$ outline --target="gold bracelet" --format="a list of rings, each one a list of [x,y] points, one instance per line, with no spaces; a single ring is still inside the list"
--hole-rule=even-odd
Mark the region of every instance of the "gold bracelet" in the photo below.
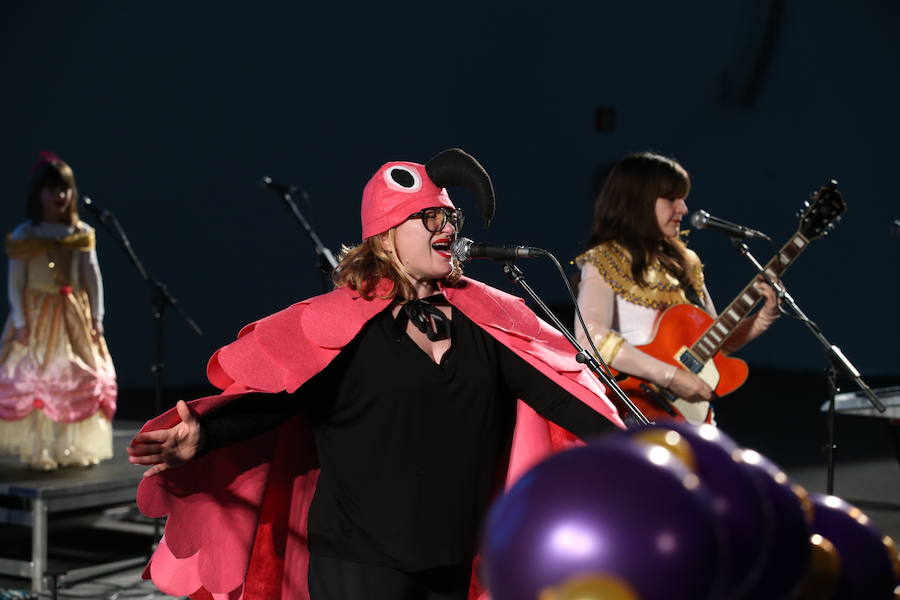
[[[612,330],[608,330],[595,344],[598,352],[605,363],[611,365],[617,356],[623,345],[625,340],[620,334]]]

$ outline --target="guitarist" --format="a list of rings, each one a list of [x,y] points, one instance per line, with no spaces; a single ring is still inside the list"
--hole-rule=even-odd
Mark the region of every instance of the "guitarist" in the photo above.
[[[687,171],[675,160],[648,151],[628,156],[613,166],[597,199],[588,250],[575,259],[581,270],[578,299],[591,338],[604,361],[618,371],[657,385],[690,402],[714,400],[714,391],[695,374],[657,359],[635,347],[649,342],[654,338],[656,320],[667,307],[691,302],[715,317],[716,311],[704,282],[702,265],[696,253],[689,249],[679,237],[682,218],[688,213],[685,201],[692,185]],[[768,329],[780,314],[774,290],[761,279],[755,285],[766,300],[762,309],[743,321],[722,347],[729,353],[736,350]],[[580,343],[589,348],[584,330],[576,323],[576,330]]]

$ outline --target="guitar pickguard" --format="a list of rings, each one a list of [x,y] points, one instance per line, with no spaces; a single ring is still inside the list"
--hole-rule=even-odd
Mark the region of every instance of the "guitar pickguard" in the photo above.
[[[710,402],[691,402],[678,398],[672,401],[672,403],[678,412],[689,422],[693,424],[700,424],[705,423],[709,412],[710,406]],[[696,372],[697,376],[703,381],[709,385],[711,389],[715,390],[720,380],[720,375],[712,359],[703,364],[699,372]],[[683,346],[675,354],[672,358],[683,365],[686,361],[682,358],[686,354],[692,358],[687,346]],[[693,365],[685,365],[688,371],[694,371]]]

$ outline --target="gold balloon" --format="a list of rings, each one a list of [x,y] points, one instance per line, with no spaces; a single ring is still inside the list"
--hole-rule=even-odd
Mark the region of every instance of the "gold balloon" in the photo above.
[[[689,442],[677,432],[673,430],[660,427],[653,427],[639,432],[631,436],[632,440],[639,443],[661,446],[666,449],[679,460],[691,471],[696,473],[697,467],[695,454]]]
[[[891,561],[896,580],[900,583],[900,553],[898,553],[898,547],[892,538],[885,535],[882,541],[885,546]]]
[[[631,585],[622,579],[612,575],[573,575],[557,585],[542,589],[537,600],[641,600],[638,594]]]
[[[806,489],[802,486],[796,483],[791,483],[791,491],[797,496],[803,510],[807,524],[811,527],[814,521],[814,516],[815,510],[813,501]]]
[[[813,534],[810,538],[810,558],[807,571],[793,600],[832,600],[837,593],[841,568],[841,561],[839,553],[829,540],[818,534]]]

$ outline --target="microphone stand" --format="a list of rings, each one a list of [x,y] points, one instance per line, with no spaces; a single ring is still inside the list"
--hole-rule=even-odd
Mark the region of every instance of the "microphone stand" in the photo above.
[[[337,268],[337,261],[332,253],[322,242],[308,221],[295,203],[292,196],[293,186],[278,186],[272,185],[267,187],[279,193],[284,202],[312,241],[318,260],[318,268],[321,272],[323,277],[323,287],[327,290],[329,286],[329,279],[328,274]],[[298,190],[301,194],[304,200],[308,201],[309,197],[305,190]]]
[[[154,378],[154,408],[156,416],[161,414],[165,364],[164,355],[164,337],[165,309],[170,306],[174,307],[191,328],[199,335],[204,335],[195,322],[183,309],[164,283],[150,276],[131,244],[125,231],[112,212],[98,207],[86,196],[83,200],[86,207],[94,214],[101,225],[124,250],[141,277],[151,289],[152,314],[156,323],[155,348],[155,362],[151,368]],[[154,519],[154,535],[157,540],[160,536],[160,519]]]
[[[879,399],[861,377],[859,372],[836,345],[831,344],[816,323],[807,317],[784,287],[776,283],[752,254],[744,241],[736,236],[731,236],[732,242],[739,252],[749,260],[769,285],[773,287],[782,305],[786,305],[790,310],[809,330],[824,348],[827,361],[826,374],[829,387],[829,407],[827,419],[827,428],[828,442],[826,448],[827,482],[827,494],[833,494],[834,484],[835,451],[837,447],[835,443],[835,396],[837,391],[836,378],[839,371],[852,380],[863,393],[875,409],[883,413],[886,409]]]
[[[575,349],[577,353],[575,357],[577,362],[585,364],[609,390],[612,390],[617,400],[629,410],[639,424],[646,425],[652,423],[634,404],[611,377],[601,368],[599,363],[594,356],[586,351],[578,342],[575,337],[562,323],[531,287],[525,279],[524,273],[512,261],[506,261],[502,265],[503,272],[514,282],[523,288],[542,310]]]

